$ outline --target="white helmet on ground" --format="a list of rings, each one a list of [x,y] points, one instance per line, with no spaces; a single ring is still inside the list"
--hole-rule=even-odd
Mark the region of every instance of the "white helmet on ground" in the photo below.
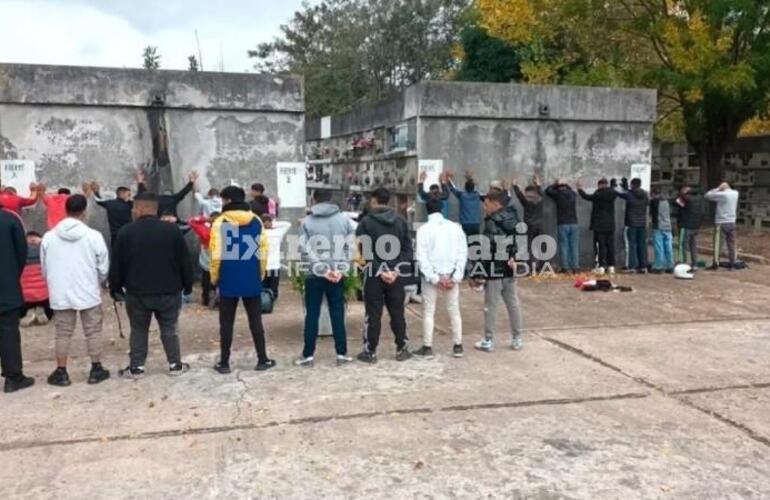
[[[693,279],[694,277],[691,266],[687,264],[677,264],[674,269],[674,277],[678,279]]]

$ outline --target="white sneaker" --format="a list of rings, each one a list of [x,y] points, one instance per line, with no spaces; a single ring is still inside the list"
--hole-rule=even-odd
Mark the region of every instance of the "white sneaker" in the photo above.
[[[523,341],[520,335],[512,338],[511,348],[516,351],[521,351],[523,348]]]
[[[614,266],[610,266],[608,269],[608,274],[613,275],[616,273],[615,267]]]
[[[494,346],[492,341],[490,340],[482,340],[475,343],[474,346],[476,349],[485,352],[491,352],[494,350]]]
[[[314,358],[313,356],[307,357],[301,356],[292,363],[296,366],[301,367],[312,367],[314,363]]]
[[[600,266],[599,266],[594,269],[593,273],[597,275],[604,275],[605,273],[605,268]]]

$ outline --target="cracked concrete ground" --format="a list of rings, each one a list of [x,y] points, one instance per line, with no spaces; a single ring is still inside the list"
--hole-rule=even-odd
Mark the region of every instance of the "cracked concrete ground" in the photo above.
[[[482,296],[464,288],[462,297],[466,358],[451,358],[446,315],[437,314],[436,359],[396,363],[390,332],[385,328],[379,364],[335,367],[331,339],[321,339],[315,368],[298,370],[289,363],[301,350],[302,308],[297,295],[285,287],[276,314],[264,317],[270,352],[280,365],[265,374],[252,371],[255,361],[244,315],[237,320],[234,373],[223,377],[210,369],[217,357],[217,314],[192,305],[185,309],[180,325],[185,356],[194,370],[173,380],[165,374],[162,350],[154,330],[147,376],[141,381],[111,380],[97,387],[85,385],[87,365],[82,337],[76,337],[70,371],[74,385],[64,389],[45,386],[45,378],[52,369],[53,331],[51,325],[23,331],[26,370],[39,384],[29,391],[0,397],[0,498],[482,498],[770,498],[770,307],[770,268],[757,266],[746,272],[701,272],[694,282],[676,281],[669,276],[621,276],[616,281],[636,288],[631,294],[577,292],[568,281],[521,282],[521,295],[525,313],[525,350],[519,353],[506,349],[503,334],[494,353],[468,352],[481,331]],[[120,339],[111,306],[106,312],[107,366],[114,371],[126,362],[127,343]],[[360,347],[362,305],[351,303],[348,316],[349,345],[353,355]],[[419,344],[419,306],[411,305],[408,319],[413,345]]]

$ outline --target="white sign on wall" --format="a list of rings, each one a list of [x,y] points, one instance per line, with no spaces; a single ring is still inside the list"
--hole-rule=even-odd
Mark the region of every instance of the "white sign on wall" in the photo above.
[[[419,160],[418,169],[418,180],[424,171],[426,178],[423,188],[427,192],[431,185],[439,184],[439,177],[443,170],[443,160]]]
[[[641,180],[643,189],[649,192],[651,187],[652,168],[650,164],[641,163],[631,164],[631,173],[629,179],[629,183],[631,179],[638,178]]]
[[[2,160],[0,163],[0,185],[14,187],[20,195],[27,196],[30,194],[29,187],[30,183],[36,182],[35,169],[35,162],[31,160]]]
[[[281,207],[290,208],[304,208],[307,206],[306,179],[306,167],[305,163],[282,163],[277,163],[277,190]]]

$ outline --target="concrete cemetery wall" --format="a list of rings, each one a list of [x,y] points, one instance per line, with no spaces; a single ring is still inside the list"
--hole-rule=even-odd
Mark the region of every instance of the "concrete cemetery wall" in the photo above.
[[[281,161],[303,161],[304,117],[303,83],[300,78],[268,75],[26,65],[0,65],[0,159],[26,159],[35,161],[37,178],[51,188],[62,187],[79,188],[81,181],[95,179],[102,183],[104,194],[121,185],[131,185],[137,168],[150,164],[150,186],[158,191],[177,190],[183,186],[190,171],[196,170],[203,176],[197,187],[202,191],[212,185],[221,188],[232,180],[244,186],[256,181],[263,182],[271,193],[275,194],[275,163]],[[192,210],[192,201],[187,199],[183,211]]]

